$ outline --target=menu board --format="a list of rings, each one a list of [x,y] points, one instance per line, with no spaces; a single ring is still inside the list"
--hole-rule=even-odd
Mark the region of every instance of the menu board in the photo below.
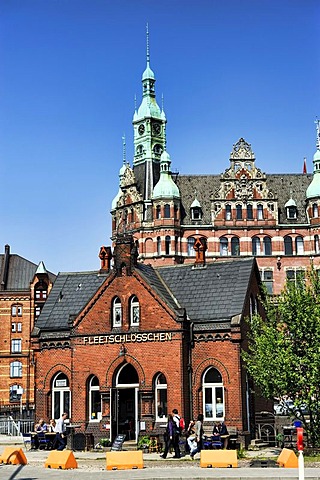
[[[126,436],[126,434],[118,434],[115,439],[112,445],[111,450],[112,451],[120,451],[122,450],[122,446],[125,440]]]

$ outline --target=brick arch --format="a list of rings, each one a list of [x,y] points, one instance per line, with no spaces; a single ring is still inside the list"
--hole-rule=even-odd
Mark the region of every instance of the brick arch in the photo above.
[[[110,365],[106,373],[106,383],[107,387],[109,387],[114,386],[112,382],[115,374],[119,367],[126,363],[130,363],[136,370],[138,374],[140,384],[145,385],[145,374],[143,369],[140,363],[135,358],[128,354],[126,354],[124,359],[120,357],[116,358]]]
[[[194,373],[193,378],[193,385],[195,386],[196,390],[200,388],[201,388],[202,384],[201,379],[204,369],[205,370],[210,367],[213,367],[218,369],[222,375],[223,379],[223,384],[230,384],[230,376],[228,371],[224,364],[215,358],[213,357],[209,357],[199,364]],[[226,378],[226,382],[224,381]]]
[[[51,380],[53,376],[60,372],[63,373],[68,376],[70,382],[71,384],[71,369],[65,365],[61,364],[58,364],[50,368],[44,377],[43,384],[43,390],[50,390],[51,388]],[[49,382],[49,387],[48,389],[47,382]]]

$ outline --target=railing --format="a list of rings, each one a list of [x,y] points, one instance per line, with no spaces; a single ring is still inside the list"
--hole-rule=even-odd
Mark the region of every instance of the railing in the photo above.
[[[0,418],[0,434],[14,436],[18,436],[22,434],[22,433],[26,433],[34,430],[34,421],[28,420],[19,420],[15,421],[12,417],[8,417],[6,418]]]

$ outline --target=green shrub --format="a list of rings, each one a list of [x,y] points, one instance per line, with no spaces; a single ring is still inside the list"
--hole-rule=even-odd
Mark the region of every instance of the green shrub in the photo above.
[[[139,438],[137,448],[140,450],[142,450],[146,448],[149,448],[150,444],[150,437],[148,435],[144,435]]]
[[[103,447],[107,447],[111,446],[112,442],[107,438],[101,438],[99,443],[101,443],[99,444]]]

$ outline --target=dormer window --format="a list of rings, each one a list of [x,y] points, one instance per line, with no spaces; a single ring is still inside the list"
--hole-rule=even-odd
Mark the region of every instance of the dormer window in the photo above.
[[[296,206],[289,206],[291,207],[287,207],[287,218],[290,219],[296,219],[297,217],[297,210]]]
[[[202,217],[202,212],[200,207],[195,207],[191,208],[191,216],[192,220],[200,220]]]

